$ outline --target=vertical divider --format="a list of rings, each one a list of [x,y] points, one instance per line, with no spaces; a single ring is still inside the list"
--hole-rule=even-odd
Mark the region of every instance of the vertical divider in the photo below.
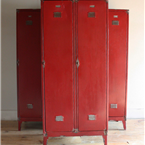
[[[45,85],[44,73],[44,69],[42,63],[44,60],[44,1],[41,1],[41,88],[42,100],[42,104],[43,108],[42,106],[43,114],[43,134],[46,134],[46,122],[45,115],[46,117],[45,110],[45,91],[44,90],[45,88],[44,83]]]
[[[79,99],[79,83],[78,74],[79,68],[76,67],[76,120],[77,118],[76,123],[76,128],[80,129],[79,128],[79,101],[78,103]],[[75,27],[76,25],[76,36],[75,34],[76,40],[76,60],[79,59],[78,56],[78,2],[76,2],[75,5],[76,11],[75,16],[76,22]]]
[[[106,28],[106,60],[107,58],[106,63],[106,76],[107,74],[106,81],[107,81],[106,84],[106,90],[107,88],[106,93],[107,93],[106,96],[106,128],[107,126],[106,130],[108,130],[108,126],[109,114],[109,13],[108,6],[108,2],[106,2],[106,8],[107,6],[106,10],[106,14],[107,12],[106,17],[107,15],[106,20],[107,23]]]

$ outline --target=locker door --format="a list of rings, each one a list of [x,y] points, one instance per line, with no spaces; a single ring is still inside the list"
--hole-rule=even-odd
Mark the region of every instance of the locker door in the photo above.
[[[106,116],[107,118],[106,112],[107,108],[106,107],[106,67],[107,41],[106,43],[107,32],[106,28],[107,24],[106,16],[107,10],[107,5],[105,1],[79,1],[78,4],[78,60],[79,58],[80,65],[78,69],[78,80],[79,94],[78,92],[79,98],[79,129],[80,131],[89,130],[102,130],[106,129]]]
[[[72,2],[70,1],[44,1],[44,49],[45,71],[44,77],[45,81],[45,107],[46,113],[45,111],[46,119],[46,130],[49,131],[72,131],[73,129],[73,56],[72,51],[73,53],[72,46]]]
[[[18,107],[19,117],[24,118],[41,118],[42,116],[42,109],[41,88],[41,39],[40,18],[40,10],[19,10],[17,13],[17,56],[18,64],[17,68],[18,90]]]
[[[125,115],[125,106],[126,86],[127,65],[127,41],[128,19],[128,15],[126,10],[124,11],[110,10],[109,13],[109,116],[115,116],[120,117]],[[114,107],[113,105],[114,103]]]

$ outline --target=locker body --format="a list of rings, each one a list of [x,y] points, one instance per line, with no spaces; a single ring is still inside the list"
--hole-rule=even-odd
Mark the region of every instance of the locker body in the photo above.
[[[46,1],[44,7],[44,49],[45,71],[44,75],[45,81],[45,100],[46,106],[45,104],[46,118],[47,122],[46,123],[46,129],[50,131],[71,131],[73,128],[73,74],[72,67],[73,63],[72,62],[73,58],[72,53],[73,53],[72,48],[72,2],[68,1],[63,1],[65,2],[59,1]],[[54,15],[55,10],[57,13],[58,9],[61,14],[61,17],[55,17]],[[61,116],[63,117],[63,121],[56,121],[56,116]],[[54,7],[57,5],[61,5],[61,7],[60,8]]]
[[[42,106],[41,87],[41,28],[40,23],[41,25],[40,17],[41,15],[40,10],[34,10],[30,9],[24,10],[25,9],[20,9],[18,10],[17,11],[17,86],[18,106],[18,111],[19,129],[20,131],[22,121],[42,121]]]
[[[43,144],[46,145],[48,137],[67,136],[99,135],[103,136],[105,145],[107,145],[108,114],[107,106],[108,94],[109,93],[108,86],[108,78],[109,74],[108,63],[108,38],[107,40],[108,32],[108,3],[103,0],[95,1],[80,1],[76,2],[68,1],[41,1],[41,7],[42,11],[41,16],[41,20],[42,28],[41,26],[42,38],[42,63],[41,67],[42,77],[43,110],[43,128],[44,140]]]
[[[78,3],[78,58],[80,62],[80,65],[78,69],[78,87],[79,93],[78,91],[79,111],[79,130],[81,131],[88,130],[86,131],[97,130],[104,130],[106,127],[106,103],[107,99],[106,97],[107,83],[106,79],[107,79],[106,75],[107,69],[106,59],[107,49],[107,43],[105,43],[106,39],[106,29],[107,21],[106,23],[107,17],[105,7],[106,3],[102,1],[81,1],[79,2]],[[90,122],[89,115],[94,115],[95,119],[91,121]],[[91,14],[94,13],[93,17]],[[93,8],[89,6],[94,6]]]
[[[124,130],[126,127],[125,123],[126,117],[127,95],[127,79],[128,59],[128,10],[109,10],[109,119],[119,121],[117,120],[122,120],[124,124]]]

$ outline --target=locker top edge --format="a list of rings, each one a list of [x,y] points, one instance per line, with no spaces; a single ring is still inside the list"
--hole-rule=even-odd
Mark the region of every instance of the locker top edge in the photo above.
[[[43,2],[46,1],[74,1],[72,0],[39,0]],[[108,0],[76,0],[79,1],[104,1],[108,3]]]
[[[109,12],[125,12],[129,14],[129,9],[109,9]]]
[[[41,12],[40,11],[40,9],[16,9],[16,11],[17,13],[22,12],[27,12],[32,11],[30,12],[35,11]]]

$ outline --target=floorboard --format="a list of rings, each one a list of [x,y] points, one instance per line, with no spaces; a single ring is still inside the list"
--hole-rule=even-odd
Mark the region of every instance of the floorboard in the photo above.
[[[43,145],[42,124],[41,122],[26,122],[22,123],[22,129],[21,131],[17,131],[18,125],[17,121],[1,121],[1,144],[4,145]],[[144,126],[145,120],[141,119],[130,119],[128,120],[127,121],[127,130],[125,131],[123,130],[123,126],[121,122],[109,122],[108,141],[108,145],[144,145],[144,136],[145,138],[144,131]],[[48,143],[48,145],[103,145],[103,141],[101,136],[85,136],[81,137],[63,137],[49,138]]]

